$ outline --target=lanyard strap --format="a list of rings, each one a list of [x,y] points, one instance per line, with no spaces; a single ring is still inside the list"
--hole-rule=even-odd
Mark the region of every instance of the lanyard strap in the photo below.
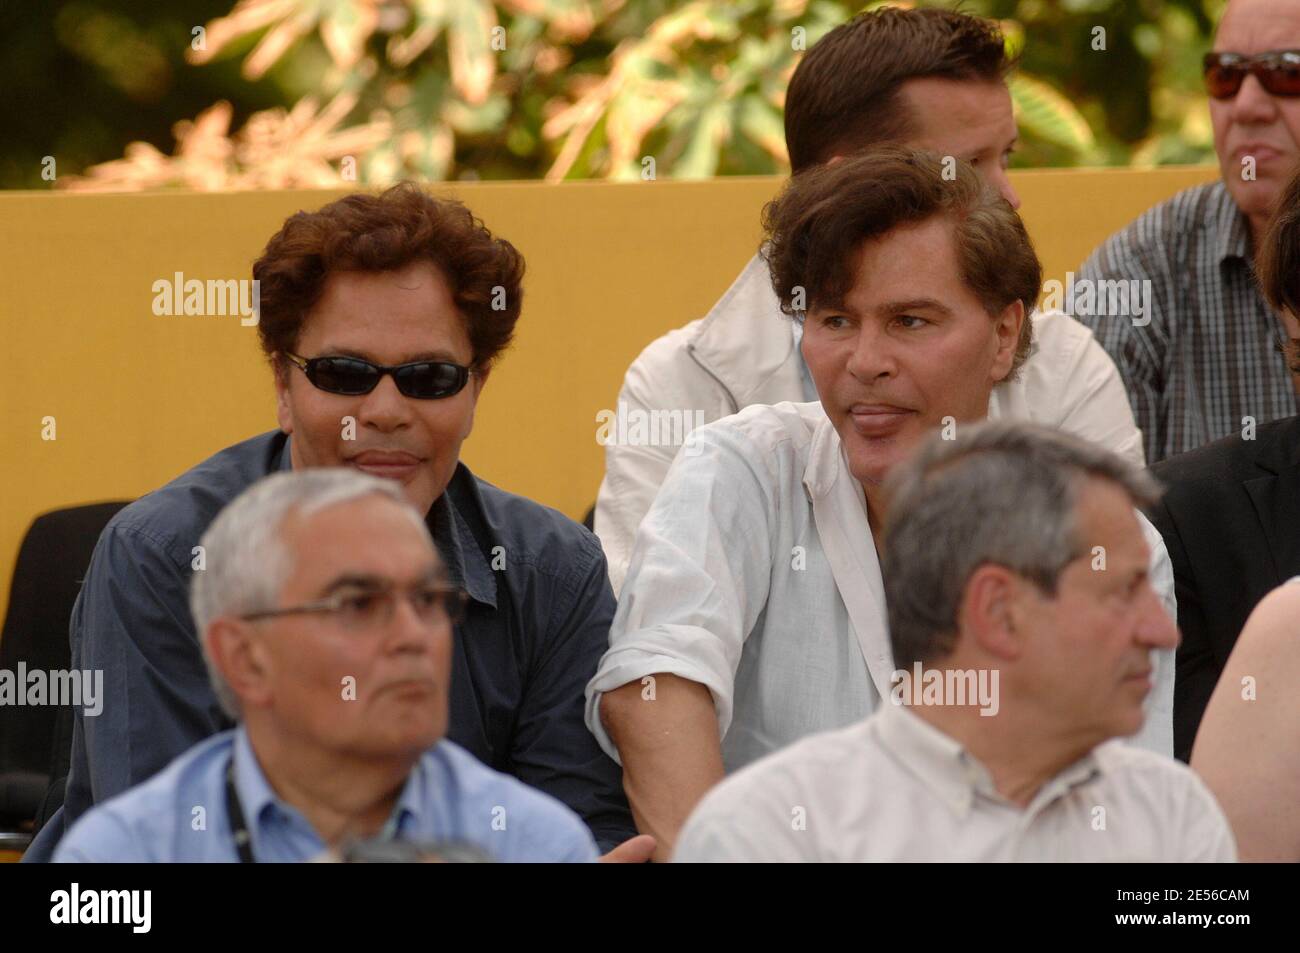
[[[234,758],[233,753],[227,764],[225,774],[226,802],[228,818],[239,860],[242,863],[254,863],[255,859],[251,847],[251,839],[234,781]]]

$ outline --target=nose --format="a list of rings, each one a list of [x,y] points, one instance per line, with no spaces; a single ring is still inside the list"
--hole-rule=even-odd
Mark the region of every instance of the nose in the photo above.
[[[1017,193],[1012,186],[1006,170],[999,168],[995,176],[995,182],[993,183],[1002,197],[1009,203],[1014,210],[1018,210],[1021,205],[1021,201]]]
[[[389,432],[406,425],[410,418],[410,410],[408,399],[400,393],[394,380],[391,375],[384,375],[374,389],[363,398],[357,414],[358,425],[372,427],[383,432]]]
[[[862,321],[846,365],[847,372],[860,382],[871,383],[881,378],[897,377],[898,367],[888,335],[883,334],[874,321]]]
[[[448,634],[451,622],[443,615],[433,621],[421,618],[411,600],[405,593],[395,592],[393,598],[395,602],[387,627],[387,643],[390,651],[422,653],[430,651],[436,639]]]
[[[1255,75],[1247,75],[1232,102],[1232,117],[1235,122],[1245,124],[1270,122],[1277,117],[1277,105],[1272,95],[1266,91]]]
[[[1136,639],[1140,644],[1153,649],[1169,649],[1176,648],[1180,641],[1180,636],[1177,626],[1153,588],[1147,585],[1148,595],[1144,602],[1142,613],[1136,629]]]

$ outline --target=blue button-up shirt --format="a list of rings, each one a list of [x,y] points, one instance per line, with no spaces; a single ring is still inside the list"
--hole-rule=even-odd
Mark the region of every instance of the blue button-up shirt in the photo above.
[[[203,740],[147,782],[92,809],[63,838],[53,859],[57,862],[236,862],[238,857],[226,803],[226,769],[233,756],[235,789],[244,815],[254,858],[260,862],[301,862],[320,856],[327,846],[303,815],[278,797],[268,783],[243,727]],[[443,741],[422,755],[412,769],[380,837],[436,846],[451,844],[475,846],[493,860],[505,862],[584,862],[597,860],[597,847],[583,822],[558,801],[486,767],[451,742]]]
[[[557,798],[585,820],[603,849],[635,834],[617,765],[603,753],[583,723],[583,690],[606,647],[615,604],[601,547],[594,536],[561,513],[479,481],[462,463],[426,518],[436,546],[451,575],[471,596],[454,643],[448,738],[487,764]],[[104,704],[98,717],[76,710],[70,771],[62,815],[52,819],[28,851],[27,860],[47,860],[59,835],[91,807],[149,778],[197,742],[231,726],[211,689],[188,606],[188,581],[200,558],[199,539],[221,509],[261,476],[290,468],[289,437],[277,431],[252,438],[220,452],[119,512],[98,540],[70,626],[73,668],[104,671]]]

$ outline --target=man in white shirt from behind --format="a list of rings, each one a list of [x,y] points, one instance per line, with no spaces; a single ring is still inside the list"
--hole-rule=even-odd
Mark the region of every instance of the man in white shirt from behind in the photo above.
[[[937,434],[893,474],[882,565],[896,669],[890,698],[870,717],[845,729],[813,735],[730,776],[706,796],[680,833],[675,861],[1235,861],[1235,846],[1226,818],[1204,784],[1183,764],[1115,740],[1139,730],[1153,669],[1152,652],[1176,646],[1179,634],[1148,579],[1149,550],[1133,507],[1154,503],[1158,489],[1149,477],[1098,446],[1034,425],[1001,422],[971,425],[950,441]]]
[[[767,211],[767,256],[774,288],[803,329],[803,350],[821,402],[754,407],[700,428],[678,456],[638,534],[607,650],[587,688],[586,722],[604,749],[624,766],[624,783],[638,828],[657,837],[657,859],[667,859],[680,826],[705,792],[726,774],[807,735],[850,725],[872,712],[889,693],[893,663],[876,545],[886,511],[882,482],[931,432],[951,433],[988,417],[993,387],[1023,371],[1036,329],[1026,318],[1040,289],[1041,267],[1018,215],[965,163],[948,164],[939,156],[890,145],[797,175]],[[1172,754],[1173,650],[1159,652],[1147,723],[1136,743]],[[1172,572],[1159,534],[1147,523],[1154,581],[1173,613]]]

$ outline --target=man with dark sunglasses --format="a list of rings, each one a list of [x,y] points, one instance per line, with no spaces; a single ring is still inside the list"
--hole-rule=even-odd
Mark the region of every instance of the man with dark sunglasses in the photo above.
[[[1296,414],[1298,382],[1289,369],[1281,347],[1286,338],[1300,335],[1300,324],[1267,305],[1252,273],[1255,255],[1268,218],[1300,155],[1300,0],[1231,0],[1219,25],[1212,52],[1205,57],[1204,73],[1221,181],[1187,190],[1155,207],[1102,244],[1081,267],[1077,287],[1086,291],[1106,287],[1102,281],[1138,282],[1148,304],[1141,320],[1075,301],[1074,315],[1090,327],[1118,365],[1144,436],[1147,462],[1151,464],[1233,434],[1251,439],[1256,425]]]
[[[443,563],[467,599],[453,653],[448,737],[486,764],[555,796],[585,819],[603,850],[635,837],[617,765],[603,753],[583,723],[583,690],[605,648],[615,605],[600,544],[589,532],[559,513],[480,481],[459,460],[460,446],[472,429],[476,402],[495,360],[510,342],[522,303],[523,259],[510,243],[493,236],[461,203],[435,199],[408,183],[376,196],[352,194],[317,211],[290,216],[252,268],[260,287],[259,341],[274,371],[279,429],[230,447],[123,510],[104,530],[71,618],[71,644],[77,665],[105,671],[105,704],[101,717],[75,717],[71,765],[63,808],[29,850],[30,859],[44,859],[61,831],[92,806],[150,777],[184,750],[231,725],[208,682],[185,591],[193,572],[222,572],[208,561],[199,539],[223,506],[269,472],[343,466],[396,481],[426,521]],[[645,859],[647,837],[622,847],[615,859]]]

